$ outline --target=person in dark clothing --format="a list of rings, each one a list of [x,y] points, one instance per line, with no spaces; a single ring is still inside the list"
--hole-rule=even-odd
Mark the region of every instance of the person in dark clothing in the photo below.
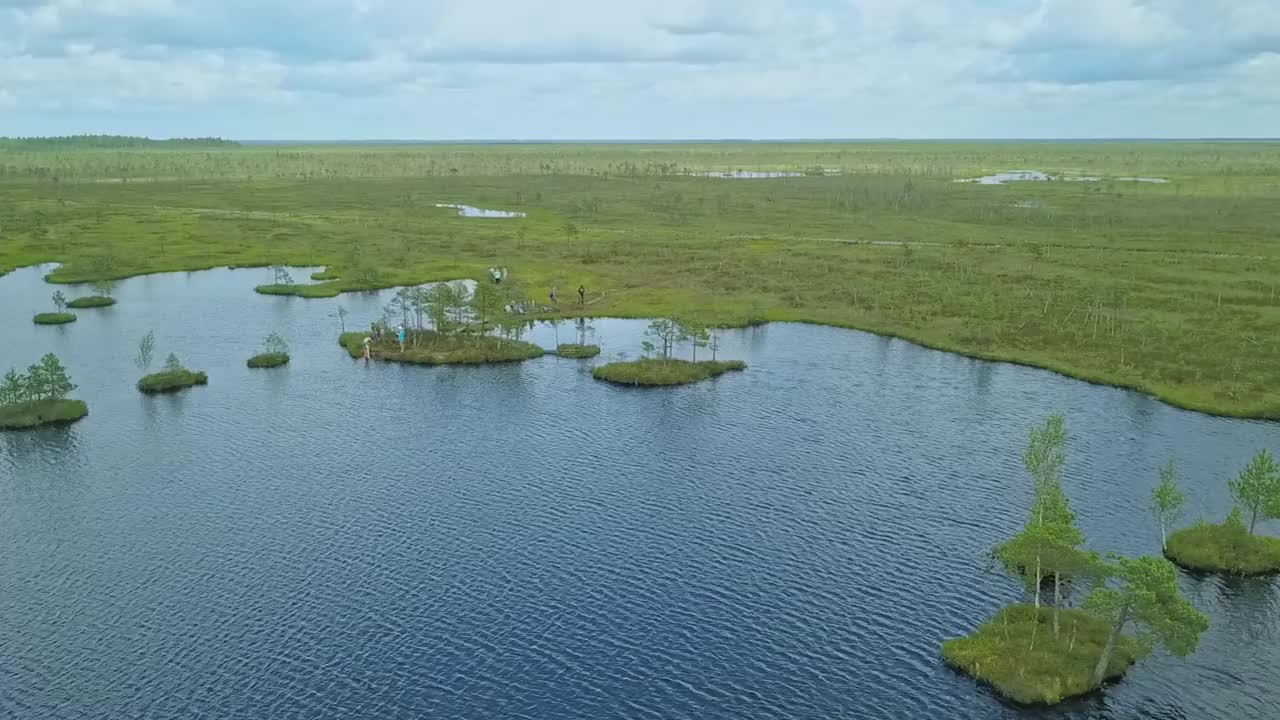
[[[585,304],[585,285],[580,285],[578,289],[579,301],[580,306]]]

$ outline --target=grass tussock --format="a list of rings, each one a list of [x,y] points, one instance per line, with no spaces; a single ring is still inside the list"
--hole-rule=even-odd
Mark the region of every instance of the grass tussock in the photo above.
[[[1169,535],[1165,554],[1169,560],[1182,567],[1191,571],[1222,573],[1241,576],[1256,576],[1280,573],[1280,538],[1249,534],[1245,525],[1232,523],[1214,524],[1202,521]]]
[[[474,334],[452,335],[442,335],[429,331],[420,331],[410,335],[402,352],[398,342],[386,335],[371,344],[371,351],[374,359],[405,363],[431,365],[464,364],[479,364],[517,362],[542,356],[546,352],[539,346],[527,342]],[[369,333],[348,332],[341,335],[339,341],[353,358],[363,357],[363,340]]]
[[[144,376],[137,384],[138,389],[144,393],[163,393],[174,392],[197,385],[205,385],[209,382],[206,373],[183,369],[174,371],[165,371]]]
[[[77,315],[70,313],[42,313],[36,314],[33,318],[34,324],[47,325],[55,325],[72,323],[77,320]]]
[[[594,357],[600,354],[601,351],[599,345],[560,344],[557,349],[557,354],[562,357],[574,359],[582,359]]]
[[[87,296],[74,299],[67,303],[67,307],[75,309],[82,309],[108,307],[113,305],[117,302],[114,298],[103,296]]]
[[[88,415],[87,405],[84,401],[66,399],[54,400],[48,399],[0,406],[0,429],[12,430],[29,429],[50,425],[70,424],[79,420]]]
[[[966,637],[947,640],[942,644],[942,657],[947,664],[989,685],[1005,698],[1017,703],[1032,705],[1051,705],[1092,691],[1092,675],[1111,628],[1110,624],[1080,610],[1064,609],[1060,611],[1061,635],[1055,640],[1052,631],[1052,608],[1041,608],[1038,614],[1032,605],[1012,605],[1002,609],[988,622]],[[1141,645],[1132,637],[1123,634],[1114,652],[1106,676],[1108,680],[1118,679],[1144,654]],[[1035,648],[1030,650],[1033,627],[1036,635]]]
[[[286,364],[290,361],[290,356],[286,353],[274,352],[276,353],[263,353],[249,358],[247,362],[247,367],[256,369],[261,368],[274,368],[282,366]]]
[[[747,366],[743,361],[707,361],[693,362],[675,359],[661,359],[646,358],[634,361],[610,363],[593,369],[592,375],[595,379],[619,384],[635,386],[667,386],[689,384],[713,378],[728,372],[745,370]]]

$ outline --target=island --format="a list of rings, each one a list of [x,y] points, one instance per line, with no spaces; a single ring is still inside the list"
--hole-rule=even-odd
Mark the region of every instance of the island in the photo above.
[[[115,304],[116,300],[112,297],[97,295],[87,296],[74,299],[67,303],[67,307],[77,309],[83,309],[107,307]]]
[[[1182,568],[1196,572],[1218,573],[1245,577],[1280,574],[1280,538],[1256,534],[1259,521],[1280,518],[1280,468],[1268,450],[1259,451],[1235,479],[1228,481],[1228,488],[1235,502],[1235,506],[1222,524],[1212,524],[1200,519],[1193,526],[1170,533],[1164,544],[1164,556]],[[1155,493],[1155,508],[1165,508],[1164,517],[1158,514],[1162,528],[1170,517],[1176,515],[1185,503],[1185,497],[1170,478]],[[1172,475],[1172,465],[1161,474]],[[1162,496],[1174,498],[1162,503]]]
[[[556,354],[562,357],[574,359],[584,359],[594,357],[600,354],[601,351],[599,345],[581,344],[560,344],[557,348]]]
[[[1056,639],[1051,631],[1051,608],[1020,604],[1003,607],[988,621],[968,636],[943,641],[942,658],[950,666],[990,686],[1006,699],[1026,705],[1051,705],[1095,690],[1094,671],[1112,630],[1111,623],[1078,610],[1061,608],[1059,621],[1064,631]],[[1136,639],[1126,634],[1119,637],[1103,674],[1103,682],[1118,679],[1145,654]]]
[[[32,365],[25,374],[12,369],[0,380],[0,430],[26,430],[44,426],[70,424],[88,416],[88,408],[86,402],[65,398],[75,387],[60,360],[54,354],[46,354],[39,363]]]
[[[262,352],[248,359],[247,366],[254,369],[273,368],[280,367],[287,364],[290,360],[288,343],[276,332],[272,332],[264,339]]]
[[[430,330],[415,330],[407,333],[403,348],[393,331],[385,330],[379,333],[375,331],[343,333],[338,340],[353,358],[365,357],[364,340],[369,338],[369,359],[422,365],[478,364],[517,362],[542,356],[545,352],[540,346],[520,340],[476,333],[455,332],[446,334]]]
[[[595,379],[622,385],[656,387],[688,384],[710,379],[728,372],[746,370],[747,364],[741,361],[704,361],[694,362],[676,359],[644,358],[638,360],[605,364],[593,369],[592,375]]]
[[[138,391],[149,394],[168,393],[175,392],[198,385],[205,385],[209,382],[206,373],[199,371],[192,371],[182,366],[175,355],[171,353],[166,361],[164,369],[160,372],[147,375],[140,379],[137,384]]]
[[[33,318],[33,323],[41,325],[55,325],[71,323],[77,321],[77,317],[74,313],[60,312],[54,312],[50,313],[42,313],[36,314]]]

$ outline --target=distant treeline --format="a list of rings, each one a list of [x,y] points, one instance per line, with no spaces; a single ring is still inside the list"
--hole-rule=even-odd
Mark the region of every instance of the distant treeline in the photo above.
[[[239,146],[234,141],[218,138],[178,138],[159,140],[142,137],[103,135],[77,135],[75,136],[12,138],[0,137],[0,149],[21,150],[119,149],[138,148],[206,148]]]

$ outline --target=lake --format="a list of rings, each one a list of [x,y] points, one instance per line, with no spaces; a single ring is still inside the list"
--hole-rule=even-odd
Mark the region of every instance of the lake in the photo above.
[[[1020,461],[1029,427],[1056,409],[1065,412],[1072,442],[1064,484],[1092,549],[1158,554],[1158,531],[1145,510],[1160,465],[1176,457],[1190,496],[1190,514],[1220,519],[1230,505],[1224,484],[1261,448],[1280,449],[1280,425],[1180,412],[1138,393],[1091,385],[1035,369],[977,361],[859,332],[788,323],[725,333],[720,356],[747,360],[750,369],[703,384],[653,392],[593,382],[587,363],[550,356],[516,365],[430,368],[352,361],[336,343],[339,303],[351,310],[348,328],[373,320],[390,291],[323,300],[258,296],[251,289],[273,278],[267,268],[143,276],[120,283],[114,308],[82,311],[69,327],[36,327],[30,316],[51,306],[42,269],[27,268],[0,278],[0,372],[54,351],[66,362],[92,414],[73,427],[0,437],[0,718],[687,718],[691,720],[775,718],[1263,718],[1280,706],[1280,593],[1275,582],[1183,578],[1186,595],[1214,621],[1196,654],[1184,662],[1156,654],[1103,695],[1050,710],[1015,710],[939,661],[939,642],[967,632],[1021,592],[987,567],[985,552],[1020,527],[1031,495]],[[136,341],[154,329],[159,363],[169,351],[210,377],[210,385],[173,396],[147,397],[134,390]],[[644,321],[595,320],[602,361],[639,351]],[[248,370],[244,362],[273,330],[291,342],[292,363],[279,370]],[[552,348],[555,331],[544,325],[531,339]]]

